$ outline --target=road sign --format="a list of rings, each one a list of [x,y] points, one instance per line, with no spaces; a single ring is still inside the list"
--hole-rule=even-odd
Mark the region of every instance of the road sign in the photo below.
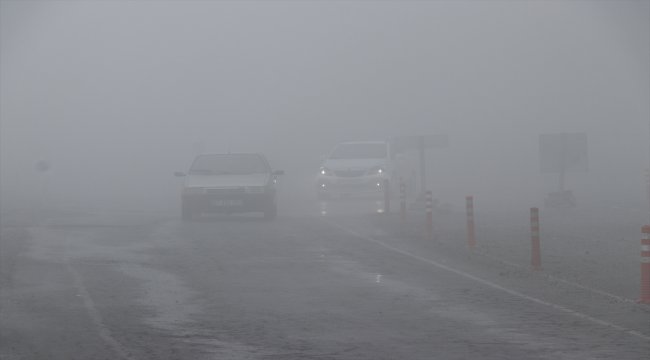
[[[543,134],[539,136],[540,162],[540,169],[542,173],[552,173],[579,172],[588,172],[587,143],[587,135],[584,133],[559,133],[557,134]]]
[[[587,135],[584,133],[558,133],[556,134],[543,134],[539,136],[540,162],[540,169],[542,173],[558,173],[558,191],[548,195],[545,204],[552,207],[575,207],[575,199],[571,191],[565,189],[565,174],[568,172],[588,172],[587,149]]]

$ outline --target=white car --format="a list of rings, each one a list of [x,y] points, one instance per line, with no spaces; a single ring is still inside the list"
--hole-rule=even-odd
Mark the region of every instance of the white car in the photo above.
[[[338,144],[326,157],[320,167],[316,182],[319,198],[329,198],[333,196],[383,196],[384,192],[390,190],[390,185],[393,174],[393,168],[390,153],[390,143],[386,141],[352,141]]]
[[[195,215],[210,212],[231,213],[262,212],[267,219],[274,219],[277,214],[276,189],[277,175],[283,175],[283,171],[272,171],[265,157],[260,154],[207,154],[196,156],[187,174],[180,172],[175,173],[176,176],[185,176],[185,181],[182,193],[182,220],[189,220]]]

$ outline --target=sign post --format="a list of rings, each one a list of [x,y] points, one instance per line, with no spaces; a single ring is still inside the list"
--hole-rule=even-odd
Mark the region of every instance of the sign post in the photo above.
[[[402,153],[415,150],[418,152],[419,161],[420,185],[420,196],[424,196],[427,187],[426,180],[426,149],[433,148],[445,148],[449,146],[448,136],[441,134],[431,134],[427,135],[420,135],[400,136],[392,138],[391,141],[392,150],[396,153]]]
[[[567,172],[588,172],[587,145],[587,135],[584,133],[558,133],[556,134],[543,134],[539,136],[540,166],[541,173],[555,173],[559,174],[557,191],[550,193],[545,201],[545,205],[553,207],[575,207],[575,200],[571,191],[565,189],[565,180]]]

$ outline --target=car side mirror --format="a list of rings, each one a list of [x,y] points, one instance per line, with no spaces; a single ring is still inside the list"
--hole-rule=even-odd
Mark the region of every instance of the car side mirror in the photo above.
[[[187,175],[183,172],[177,171],[175,173],[174,171],[174,176],[177,177],[184,177]]]
[[[276,170],[272,172],[272,175],[276,175],[274,176],[280,175],[284,175],[284,171],[282,170]]]

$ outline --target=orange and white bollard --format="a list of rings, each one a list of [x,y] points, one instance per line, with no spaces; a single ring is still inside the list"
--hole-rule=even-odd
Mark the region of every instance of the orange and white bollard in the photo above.
[[[425,199],[426,221],[426,240],[433,240],[433,218],[432,214],[433,210],[432,191],[425,191]]]
[[[467,226],[467,236],[468,246],[470,249],[474,249],[476,242],[475,236],[474,213],[474,209],[473,196],[466,196],[466,204]]]
[[[649,201],[649,206],[650,204],[650,169],[646,168],[645,173],[647,196],[647,200]],[[649,209],[650,212],[650,206],[648,209]]]
[[[646,225],[642,227],[643,238],[641,240],[641,284],[640,293],[641,297],[639,303],[650,304],[650,225]]]
[[[530,209],[530,217],[531,239],[531,266],[533,270],[537,271],[541,270],[541,261],[540,238],[539,209],[534,207]]]
[[[401,221],[403,225],[406,221],[406,186],[403,180],[400,177],[400,209]]]

